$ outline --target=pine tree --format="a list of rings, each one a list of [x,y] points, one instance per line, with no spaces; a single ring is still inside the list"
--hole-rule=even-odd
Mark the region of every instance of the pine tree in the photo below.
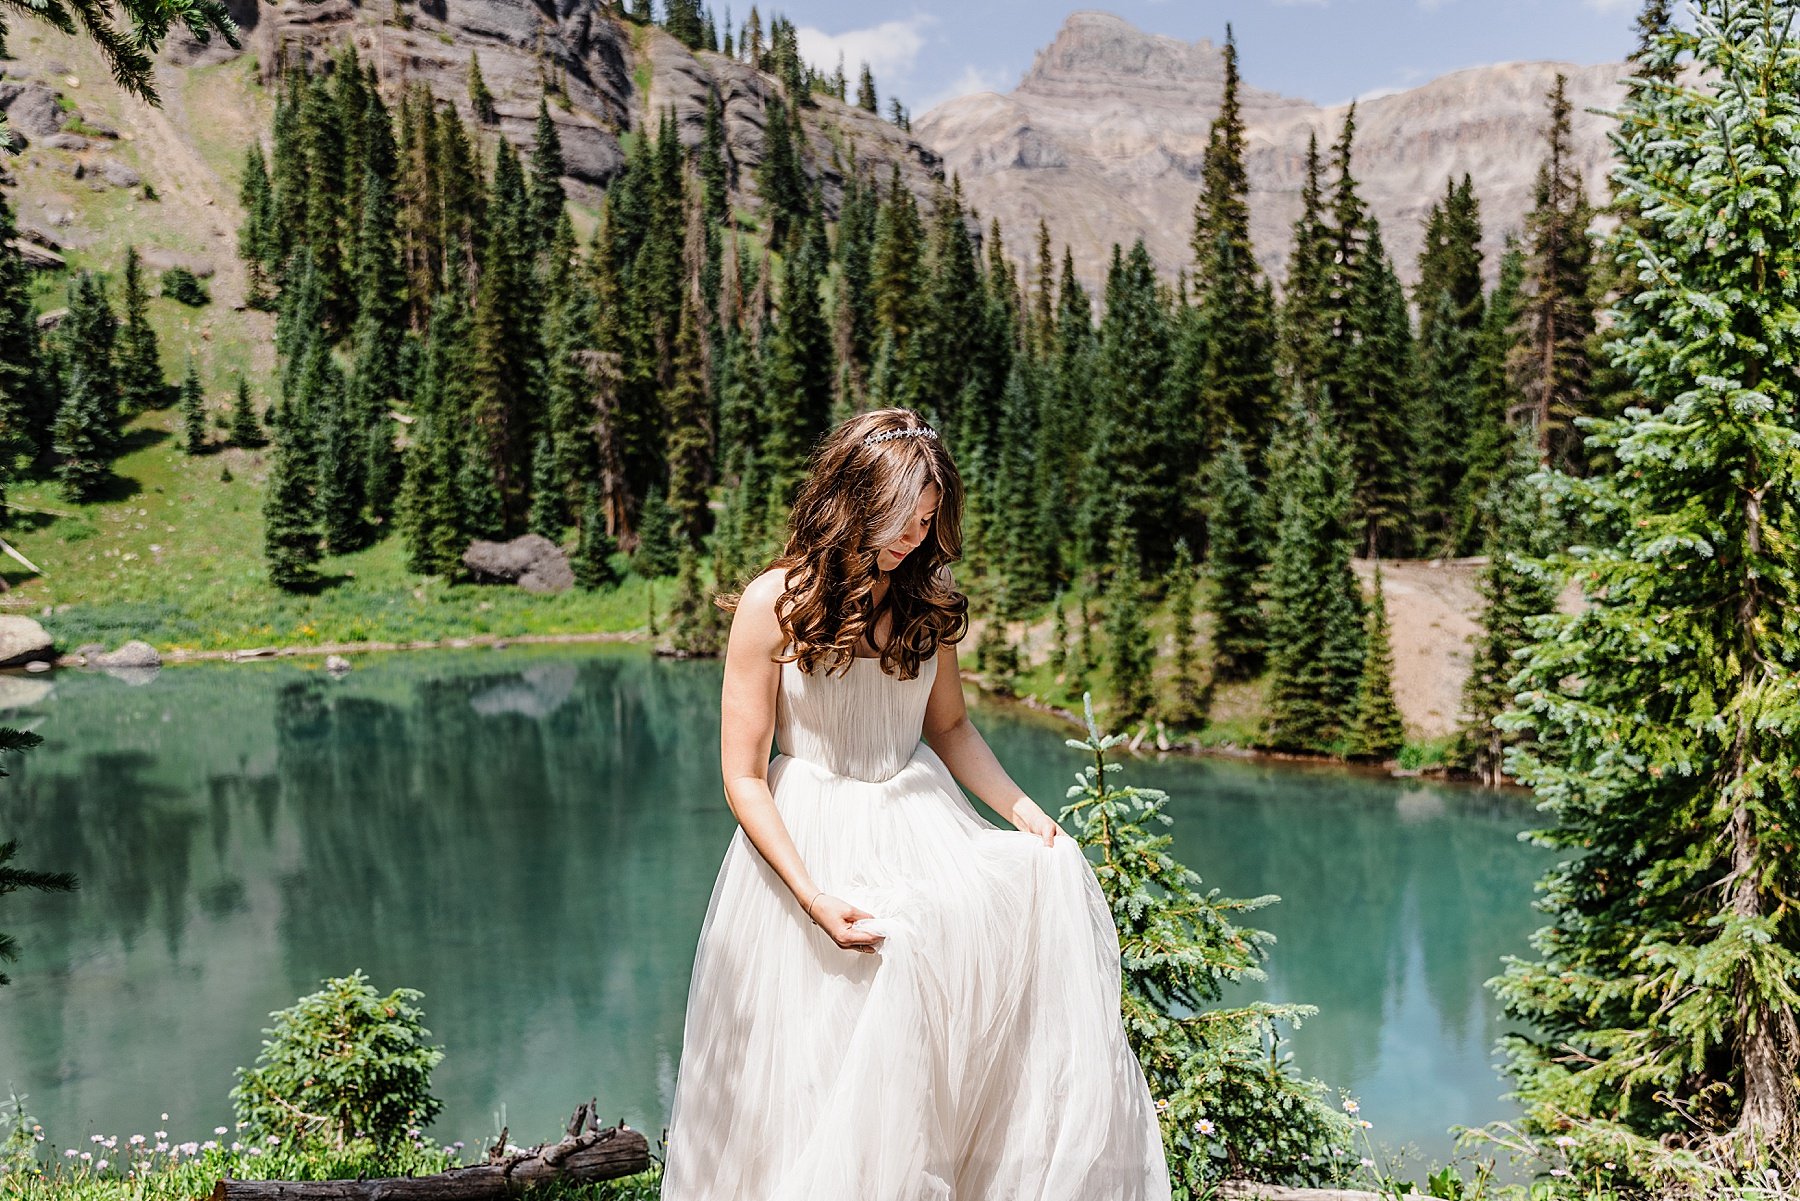
[[[1451,554],[1461,553],[1456,540],[1456,502],[1469,461],[1469,447],[1486,434],[1482,427],[1489,416],[1477,406],[1477,345],[1485,314],[1481,268],[1479,205],[1468,174],[1460,182],[1448,181],[1442,201],[1434,204],[1427,219],[1414,302],[1419,314],[1417,415],[1412,419],[1414,529],[1425,550]]]
[[[1288,387],[1313,387],[1326,378],[1328,346],[1333,334],[1328,313],[1332,248],[1325,216],[1321,163],[1315,134],[1309,139],[1302,196],[1302,211],[1295,224],[1280,317],[1279,363]]]
[[[1110,561],[1110,548],[1104,558],[1092,549],[1115,545],[1113,525],[1123,521],[1131,532],[1131,544],[1144,569],[1159,575],[1171,561],[1175,533],[1166,517],[1178,482],[1165,448],[1174,437],[1173,416],[1166,402],[1170,361],[1169,318],[1146,247],[1140,238],[1122,259],[1115,245],[1114,267],[1100,329],[1095,368],[1097,389],[1094,446],[1085,477],[1085,511],[1080,518],[1089,562]]]
[[[610,561],[617,548],[615,541],[606,531],[604,503],[598,485],[591,482],[586,487],[581,511],[579,540],[572,565],[578,587],[588,591],[617,584],[620,577]]]
[[[1410,325],[1404,293],[1385,252],[1378,224],[1370,217],[1365,222],[1366,240],[1351,288],[1342,372],[1334,389],[1342,431],[1350,445],[1353,479],[1353,513],[1366,554],[1397,553],[1409,547],[1411,528],[1407,420],[1416,407],[1412,391],[1416,376]]]
[[[1064,676],[1069,664],[1069,632],[1067,614],[1063,593],[1060,588],[1052,600],[1052,628],[1051,643],[1048,662],[1054,679]]]
[[[1259,504],[1246,461],[1235,439],[1228,439],[1210,466],[1205,492],[1208,499],[1209,539],[1207,563],[1208,592],[1207,608],[1212,618],[1212,675],[1221,682],[1249,679],[1260,672],[1267,652],[1267,624],[1259,597],[1259,582],[1266,561],[1257,520]]]
[[[861,64],[857,94],[857,106],[871,114],[878,114],[880,110],[874,79],[869,65],[866,61]]]
[[[722,641],[721,612],[712,602],[710,591],[702,578],[699,550],[689,544],[682,544],[679,551],[676,589],[671,603],[669,631],[672,649],[683,656],[713,656],[719,653]]]
[[[266,309],[273,303],[273,281],[280,264],[280,238],[274,227],[276,218],[275,197],[260,141],[253,141],[247,151],[239,198],[245,217],[239,229],[238,250],[247,272],[245,303],[249,308]]]
[[[1192,243],[1195,265],[1195,352],[1188,355],[1193,374],[1188,377],[1201,423],[1191,459],[1178,465],[1181,478],[1194,485],[1204,457],[1210,459],[1228,436],[1237,440],[1255,472],[1268,438],[1274,413],[1276,330],[1270,295],[1259,279],[1250,231],[1249,182],[1244,162],[1245,130],[1238,94],[1239,80],[1235,41],[1228,26],[1224,57],[1225,80],[1220,110],[1212,125],[1202,167],[1203,189],[1196,206]]]
[[[702,191],[703,210],[708,230],[716,233],[730,222],[730,193],[731,173],[725,137],[723,103],[716,88],[708,91],[699,168]]]
[[[194,361],[190,358],[180,389],[180,402],[183,425],[183,444],[185,452],[191,456],[206,453],[207,433],[204,393]]]
[[[494,97],[486,84],[480,68],[478,54],[471,52],[467,77],[467,95],[474,120],[479,124],[490,125],[498,121]]]
[[[657,486],[652,488],[644,503],[639,519],[638,544],[631,557],[631,568],[641,577],[652,580],[675,574],[679,567],[678,557],[680,544],[673,525],[673,516],[665,502],[663,488]]]
[[[58,358],[65,373],[52,437],[58,454],[79,460],[59,472],[71,494],[90,498],[110,475],[108,464],[121,448],[123,432],[116,354],[118,322],[108,302],[103,281],[98,275],[84,270],[69,283],[67,316],[57,330]],[[76,388],[76,373],[81,375],[81,388]]]
[[[248,449],[262,445],[264,440],[263,431],[247,379],[240,376],[238,383],[230,430],[230,441],[235,446]]]
[[[54,429],[54,451],[60,458],[56,472],[66,494],[72,501],[85,502],[97,499],[113,479],[110,463],[116,440],[108,425],[113,418],[112,407],[84,363],[77,361],[70,370]]]
[[[1174,727],[1196,727],[1205,720],[1204,690],[1200,676],[1193,624],[1195,601],[1195,565],[1186,540],[1177,541],[1174,561],[1168,577],[1168,608],[1173,646],[1171,661],[1173,678],[1171,687],[1160,708],[1163,718]]]
[[[1542,491],[1528,476],[1536,461],[1533,446],[1521,436],[1505,470],[1493,480],[1483,508],[1486,562],[1476,583],[1484,604],[1470,652],[1470,664],[1462,695],[1462,723],[1458,733],[1456,760],[1474,771],[1485,785],[1494,786],[1502,782],[1507,748],[1520,742],[1518,732],[1500,729],[1494,719],[1514,706],[1516,696],[1510,682],[1521,666],[1514,656],[1531,642],[1529,619],[1555,609],[1556,589],[1540,565],[1555,552],[1556,523]]]
[[[406,546],[408,570],[452,579],[462,571],[461,555],[468,542],[469,517],[461,490],[465,461],[462,434],[468,390],[465,362],[468,318],[466,300],[458,293],[442,293],[434,304],[411,402],[417,416],[398,505],[398,519]]]
[[[1643,401],[1632,385],[1629,372],[1613,362],[1609,346],[1615,327],[1610,321],[1596,320],[1596,328],[1587,348],[1591,373],[1588,381],[1591,412],[1605,416],[1618,416],[1629,406]],[[1639,41],[1626,60],[1634,69],[1625,82],[1628,95],[1634,96],[1643,90],[1666,86],[1675,82],[1665,66],[1650,66],[1655,43],[1671,29],[1673,16],[1671,0],[1645,0],[1633,25]],[[1590,290],[1595,309],[1603,310],[1627,304],[1640,288],[1640,264],[1598,252],[1594,259]],[[1612,198],[1602,211],[1618,221],[1637,221],[1636,207],[1622,192],[1618,181],[1608,178]],[[1623,122],[1613,136],[1625,139],[1657,136],[1655,130]],[[1589,463],[1592,470],[1603,471],[1615,468],[1603,451]]]
[[[757,6],[752,4],[739,44],[746,62],[754,68],[760,70],[764,67],[765,48],[763,27]]]
[[[1292,401],[1271,454],[1271,493],[1276,499],[1279,514],[1267,577],[1271,609],[1268,640],[1270,673],[1263,743],[1277,749],[1327,751],[1337,746],[1352,718],[1364,664],[1363,604],[1350,561],[1358,532],[1352,524],[1352,490],[1347,451],[1336,435],[1336,416],[1323,397],[1312,410]]]
[[[397,220],[389,184],[383,171],[369,170],[364,173],[362,220],[357,242],[357,316],[352,331],[355,364],[348,386],[349,419],[358,426],[357,439],[364,449],[364,462],[358,466],[371,513],[384,520],[392,511],[400,489],[402,464],[395,442],[391,413],[401,408],[403,387],[401,361],[405,346],[405,279],[397,248]]]
[[[123,273],[123,294],[124,320],[119,329],[117,348],[117,376],[122,416],[163,407],[165,401],[165,388],[156,336],[148,321],[149,296],[143,280],[141,260],[134,246],[128,246]]]
[[[665,0],[665,17],[664,26],[669,33],[690,49],[700,49],[705,43],[705,32],[699,0]]]
[[[530,234],[526,220],[523,176],[516,154],[505,140],[499,141],[492,203],[482,271],[474,307],[472,373],[474,401],[469,418],[478,456],[485,460],[487,475],[498,502],[498,512],[487,519],[498,521],[498,529],[487,525],[472,526],[471,533],[484,536],[522,530],[527,515],[534,398],[541,365],[541,349],[533,344],[541,337],[531,297]]]
[[[1113,702],[1110,719],[1122,726],[1148,716],[1153,700],[1151,675],[1153,648],[1145,620],[1141,575],[1129,524],[1122,514],[1113,524],[1113,544],[1110,554],[1114,567],[1106,598],[1106,629],[1110,659]]]
[[[369,530],[363,513],[367,496],[366,455],[366,432],[362,418],[347,390],[346,380],[329,353],[319,353],[315,370],[310,370],[303,391],[302,408],[315,416],[318,445],[316,492],[318,514],[326,548],[332,554],[347,553],[367,545]]]
[[[921,319],[921,299],[926,283],[923,261],[924,231],[912,193],[901,180],[897,163],[892,167],[888,187],[875,224],[871,285],[877,343],[883,335],[892,335],[895,353],[905,359]]]
[[[272,585],[290,591],[307,589],[316,581],[316,567],[322,556],[315,489],[314,439],[308,427],[308,416],[300,412],[298,404],[290,399],[275,407],[274,447],[263,507],[265,555]]]
[[[712,406],[707,387],[707,375],[702,354],[702,318],[697,297],[690,295],[688,304],[684,306],[676,341],[673,386],[665,397],[665,456],[669,473],[667,501],[679,542],[698,551],[710,530],[711,518],[707,500],[714,473]]]
[[[1520,402],[1507,365],[1522,300],[1521,290],[1524,276],[1524,255],[1515,240],[1509,238],[1500,261],[1498,281],[1487,299],[1483,320],[1475,335],[1469,401],[1471,412],[1471,438],[1463,453],[1463,471],[1452,502],[1453,541],[1460,553],[1476,553],[1484,542],[1484,508],[1491,483],[1505,470],[1514,430],[1507,418]]]
[[[1596,327],[1591,299],[1592,253],[1587,231],[1593,216],[1573,153],[1566,77],[1558,74],[1548,98],[1550,117],[1546,133],[1548,148],[1536,179],[1533,210],[1526,217],[1527,265],[1521,309],[1510,366],[1523,402],[1510,417],[1531,423],[1542,460],[1564,468],[1583,463],[1582,432],[1574,421],[1590,413],[1588,348]]]
[[[530,167],[529,205],[530,209],[530,228],[535,252],[540,254],[548,251],[554,239],[556,227],[563,214],[565,202],[562,180],[566,167],[559,134],[548,110],[547,97],[540,97]]]
[[[771,96],[764,104],[765,128],[764,156],[757,173],[758,193],[763,203],[769,246],[779,249],[786,246],[791,233],[804,219],[807,212],[808,186],[799,151],[796,144],[788,105],[778,96]]]
[[[1079,628],[1077,644],[1079,663],[1075,673],[1078,680],[1083,680],[1097,668],[1098,660],[1093,641],[1093,620],[1089,609],[1087,592],[1083,591],[1078,594]]]
[[[1347,734],[1346,756],[1353,759],[1383,761],[1395,758],[1404,746],[1404,727],[1393,693],[1394,663],[1381,573],[1378,563],[1374,570],[1373,595],[1369,601],[1363,664],[1354,718]]]
[[[29,271],[12,240],[18,235],[14,217],[4,194],[0,192],[0,482],[11,478],[14,457],[39,455],[48,444],[55,402],[37,332],[35,307],[32,301]]]
[[[771,529],[791,504],[813,445],[829,424],[832,384],[829,360],[830,334],[820,310],[819,290],[821,271],[811,247],[802,247],[784,261],[779,316],[769,344],[763,377],[767,434],[758,456],[770,489],[768,499],[773,511]]]
[[[1638,216],[1615,231],[1612,254],[1652,264],[1633,303],[1619,311],[1615,353],[1648,403],[1592,426],[1592,437],[1616,456],[1619,468],[1574,487],[1554,476],[1558,494],[1584,506],[1593,534],[1549,563],[1553,578],[1578,575],[1586,604],[1536,620],[1518,676],[1519,707],[1501,722],[1536,739],[1508,754],[1508,765],[1554,822],[1535,836],[1560,854],[1539,888],[1549,923],[1534,936],[1535,960],[1513,959],[1493,986],[1524,1031],[1506,1039],[1527,1134],[1567,1131],[1569,1165],[1580,1172],[1605,1159],[1648,1193],[1712,1167],[1753,1188],[1800,1170],[1800,990],[1800,913],[1793,904],[1800,861],[1800,649],[1792,616],[1800,606],[1800,563],[1791,552],[1800,505],[1800,386],[1793,371],[1794,292],[1800,277],[1800,218],[1791,202],[1793,97],[1800,92],[1800,46],[1793,37],[1796,6],[1786,0],[1701,0],[1694,29],[1658,35],[1647,64],[1697,82],[1628,95],[1622,122],[1656,136],[1617,138],[1618,177]]]

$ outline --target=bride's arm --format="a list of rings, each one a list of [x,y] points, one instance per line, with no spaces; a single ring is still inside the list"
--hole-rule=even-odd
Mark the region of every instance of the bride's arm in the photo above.
[[[797,904],[842,947],[869,950],[880,938],[848,927],[851,922],[870,915],[822,892],[813,881],[775,805],[767,777],[781,667],[773,658],[785,641],[774,611],[782,587],[781,572],[772,571],[751,582],[743,592],[727,638],[721,712],[721,768],[727,802],[754,847],[793,894]]]
[[[923,738],[958,780],[1000,816],[1016,827],[1044,837],[1047,842],[1064,833],[1010,777],[968,716],[960,678],[956,648],[953,644],[939,644],[937,670],[928,699],[923,724]]]

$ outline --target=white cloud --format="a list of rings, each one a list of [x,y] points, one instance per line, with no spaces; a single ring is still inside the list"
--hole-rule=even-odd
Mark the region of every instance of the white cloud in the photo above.
[[[936,19],[928,14],[916,14],[906,19],[886,21],[872,27],[831,34],[810,26],[798,26],[796,32],[801,56],[818,70],[828,73],[836,68],[840,54],[853,87],[863,62],[867,62],[875,78],[879,94],[885,97],[895,82],[909,76],[925,43],[923,29]]]
[[[1000,92],[1008,90],[1018,80],[1018,72],[1003,68],[984,68],[971,64],[965,66],[959,76],[917,104],[907,106],[916,113],[922,114],[949,100],[979,92]]]

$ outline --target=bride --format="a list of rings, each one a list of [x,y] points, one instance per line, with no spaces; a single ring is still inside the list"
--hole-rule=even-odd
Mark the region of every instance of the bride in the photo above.
[[[722,863],[699,936],[667,1148],[664,1201],[1165,1201],[1170,1189],[1155,1108],[1121,1025],[1118,933],[1080,846],[1013,782],[966,715],[955,650],[966,629],[967,598],[954,590],[947,567],[961,555],[961,479],[936,433],[909,409],[883,409],[849,418],[817,447],[791,516],[786,550],[735,598],[724,666],[721,761],[726,797],[740,825]],[[959,782],[1015,829],[996,828],[965,800]]]

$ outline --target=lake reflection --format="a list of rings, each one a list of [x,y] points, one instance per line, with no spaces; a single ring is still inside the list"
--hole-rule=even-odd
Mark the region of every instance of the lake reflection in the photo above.
[[[378,988],[414,987],[444,1058],[433,1083],[448,1108],[433,1133],[474,1142],[509,1122],[516,1141],[554,1136],[578,1101],[598,1095],[603,1114],[659,1130],[671,1097],[691,955],[714,874],[734,825],[718,784],[718,663],[656,661],[637,648],[518,648],[361,657],[349,677],[333,681],[314,660],[169,668],[139,687],[98,674],[59,672],[51,695],[5,717],[46,736],[0,787],[0,813],[26,867],[76,871],[80,892],[9,896],[0,926],[19,937],[22,953],[0,998],[0,1083],[25,1094],[56,1144],[165,1128],[178,1138],[203,1138],[229,1119],[233,1067],[254,1062],[269,1015],[329,976],[363,968]],[[1309,1001],[1323,1009],[1293,1043],[1303,1069],[1359,1093],[1380,1137],[1447,1154],[1446,1124],[1505,1116],[1490,1058],[1497,1010],[1481,984],[1538,924],[1529,904],[1543,855],[1515,840],[1534,815],[1516,799],[1320,772],[1186,758],[1132,763],[1124,779],[1172,792],[1178,854],[1229,895],[1282,894],[1256,921],[1278,935],[1267,984],[1237,995]],[[1053,811],[1082,760],[1044,720],[980,707],[978,721],[1017,780]]]

